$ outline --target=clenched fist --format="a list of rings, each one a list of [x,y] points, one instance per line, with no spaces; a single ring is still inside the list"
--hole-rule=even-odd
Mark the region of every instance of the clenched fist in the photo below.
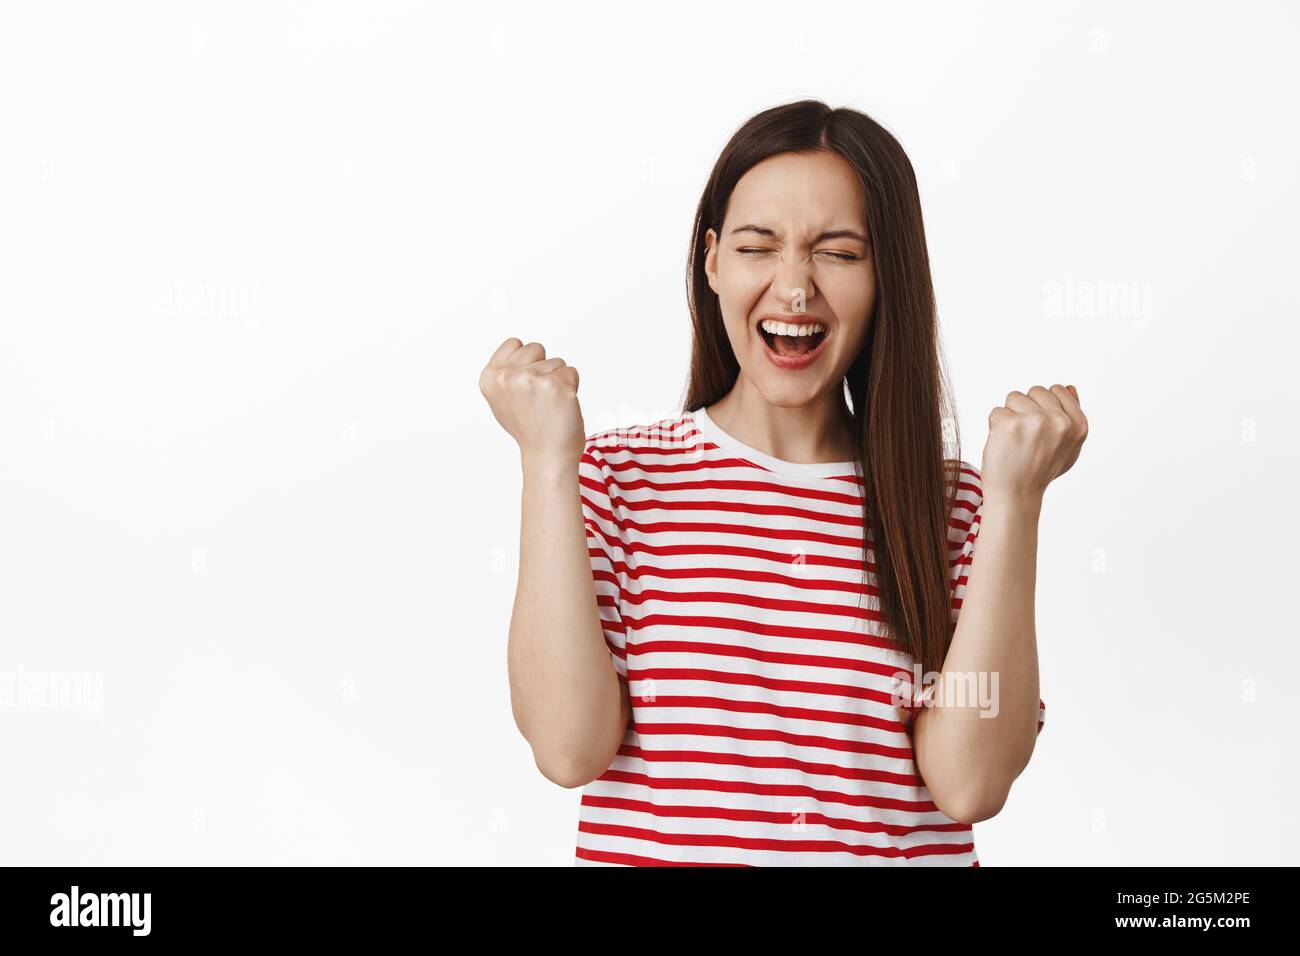
[[[1073,386],[1053,385],[1050,389],[1035,385],[1025,393],[1013,391],[1008,394],[1005,405],[994,408],[989,416],[989,435],[983,454],[981,473],[981,485],[986,498],[991,493],[1041,497],[1051,481],[1068,471],[1076,461],[1088,432],[1088,424],[1079,404],[1077,389]]]
[[[498,422],[518,442],[522,460],[576,467],[585,445],[585,429],[577,395],[579,372],[557,357],[547,358],[541,343],[524,344],[517,338],[509,338],[497,348],[480,375],[480,388]]]

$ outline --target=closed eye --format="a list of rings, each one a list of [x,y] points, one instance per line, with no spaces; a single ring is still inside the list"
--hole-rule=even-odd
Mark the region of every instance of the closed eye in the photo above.
[[[828,250],[819,250],[824,254],[841,261],[857,261],[860,257],[852,254],[839,252]],[[772,250],[756,247],[741,247],[736,250],[742,255],[752,256],[773,251]]]

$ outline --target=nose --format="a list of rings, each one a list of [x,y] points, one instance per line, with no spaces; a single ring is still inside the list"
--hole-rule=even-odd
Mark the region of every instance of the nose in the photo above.
[[[806,303],[812,300],[816,293],[808,263],[788,262],[783,255],[778,265],[776,273],[773,279],[773,292],[778,299],[787,305],[789,312],[798,313],[806,311]]]

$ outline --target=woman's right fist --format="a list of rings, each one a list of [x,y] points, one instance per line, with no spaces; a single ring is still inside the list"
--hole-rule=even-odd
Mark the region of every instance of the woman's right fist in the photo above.
[[[576,467],[585,445],[584,424],[577,395],[579,372],[557,357],[547,359],[541,343],[524,344],[517,338],[509,338],[496,349],[480,375],[480,387],[498,423],[518,442],[522,459],[571,463]]]

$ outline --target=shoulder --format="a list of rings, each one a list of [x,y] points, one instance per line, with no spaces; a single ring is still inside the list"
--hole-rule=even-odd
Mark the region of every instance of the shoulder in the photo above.
[[[695,448],[701,437],[688,412],[653,421],[594,431],[586,434],[583,458],[600,467],[605,467],[614,462],[625,463],[659,458],[664,455]]]
[[[697,432],[689,415],[679,415],[650,422],[594,431],[585,435],[585,446],[579,462],[579,483],[597,500],[612,506],[622,498],[625,489],[635,487],[646,478],[656,478],[656,473],[673,470],[676,463],[672,457],[694,448]]]
[[[949,459],[944,462],[947,470],[947,479],[949,483],[955,482],[954,496],[956,501],[978,504],[982,499],[982,486],[980,470],[972,463],[965,460],[957,461],[953,459]]]
[[[946,482],[952,490],[952,499],[949,535],[956,540],[964,540],[978,529],[979,516],[982,504],[982,487],[980,471],[973,463],[964,460],[958,461],[950,459],[945,462],[946,470]]]

